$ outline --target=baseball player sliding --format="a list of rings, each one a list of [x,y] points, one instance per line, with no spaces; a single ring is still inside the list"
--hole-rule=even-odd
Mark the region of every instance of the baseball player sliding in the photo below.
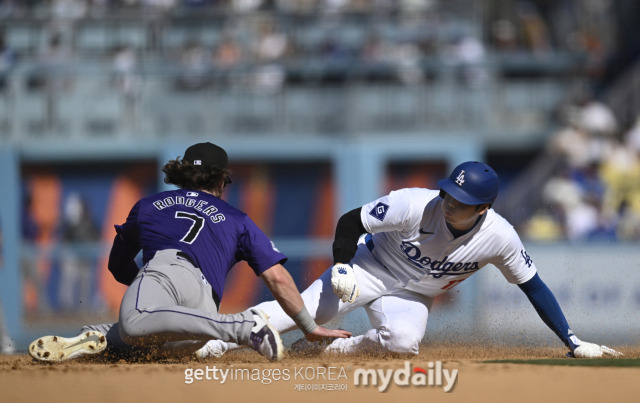
[[[330,330],[316,325],[306,308],[296,286],[287,270],[282,265],[287,259],[248,216],[220,199],[223,190],[230,182],[227,153],[221,148],[211,143],[200,143],[187,148],[183,159],[170,160],[163,168],[166,183],[177,185],[180,189],[163,192],[141,199],[133,206],[125,223],[115,226],[117,234],[110,253],[108,266],[117,281],[128,286],[121,304],[118,323],[85,327],[79,336],[68,338],[53,336],[40,337],[29,345],[29,353],[33,358],[43,361],[58,362],[104,351],[107,345],[112,343],[119,348],[157,348],[166,353],[182,354],[199,350],[210,339],[222,340],[248,346],[271,360],[281,360],[283,347],[278,331],[270,325],[264,313],[255,308],[236,314],[219,314],[218,310],[226,276],[237,261],[246,260],[256,274],[262,278],[278,302],[282,315],[288,315],[312,341],[327,337],[349,337],[351,333],[341,330]],[[134,259],[141,250],[144,266],[139,270]]]
[[[343,215],[338,221],[333,246],[334,265],[301,294],[305,304],[318,323],[324,323],[361,307],[367,311],[372,329],[357,337],[336,339],[325,348],[326,352],[340,353],[381,351],[416,354],[425,332],[430,309],[435,297],[454,288],[487,264],[494,264],[510,282],[520,287],[545,323],[571,351],[567,356],[583,358],[596,358],[606,354],[616,356],[621,353],[607,347],[582,341],[573,334],[555,297],[537,273],[536,268],[513,227],[490,207],[498,195],[499,181],[496,171],[482,162],[465,162],[456,167],[448,178],[439,181],[439,190],[414,188],[398,190]],[[274,302],[264,302],[255,307],[269,314],[270,323],[282,333],[295,329],[295,322]],[[219,355],[237,345],[212,340],[203,349],[205,355]]]

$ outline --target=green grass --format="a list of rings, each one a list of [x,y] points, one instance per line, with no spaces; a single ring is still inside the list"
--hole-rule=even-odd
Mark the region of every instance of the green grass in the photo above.
[[[561,359],[529,359],[517,360],[513,359],[505,360],[495,360],[483,361],[483,363],[509,363],[516,364],[539,365],[549,365],[572,366],[604,367],[640,367],[640,358],[615,358],[593,359],[577,359],[563,358]]]

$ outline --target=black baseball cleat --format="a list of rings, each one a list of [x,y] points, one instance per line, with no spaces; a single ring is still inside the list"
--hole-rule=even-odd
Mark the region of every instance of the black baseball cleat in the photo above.
[[[100,331],[86,331],[76,337],[66,338],[58,336],[44,336],[39,338],[32,342],[29,346],[28,352],[35,360],[55,363],[67,361],[88,355],[93,355],[98,354],[105,350],[107,343],[106,338]]]
[[[260,310],[256,309],[251,309],[250,311],[254,316],[255,326],[251,329],[250,340],[250,346],[255,350],[272,361],[280,361],[283,357],[283,345],[278,331],[268,323],[268,316]]]

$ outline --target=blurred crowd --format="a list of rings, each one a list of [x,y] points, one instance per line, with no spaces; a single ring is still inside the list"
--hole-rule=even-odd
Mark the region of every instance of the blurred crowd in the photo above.
[[[181,72],[176,82],[176,89],[197,89],[207,87],[216,77],[216,72],[250,70],[247,75],[236,74],[223,80],[242,79],[249,84],[269,90],[278,88],[286,81],[364,78],[413,84],[428,80],[433,73],[428,67],[434,63],[459,69],[459,78],[471,86],[481,85],[487,76],[482,67],[491,63],[490,56],[503,55],[508,63],[516,55],[533,55],[552,62],[553,52],[568,52],[586,57],[585,67],[598,70],[614,47],[613,2],[606,0],[579,1],[567,0],[553,2],[542,0],[511,1],[371,0],[48,0],[13,1],[0,0],[0,18],[33,17],[44,19],[48,39],[41,43],[37,51],[40,61],[53,53],[65,53],[69,64],[76,55],[80,62],[88,57],[95,59],[96,53],[111,54],[117,75],[126,59],[129,71],[143,58],[148,64],[150,54],[164,66],[173,66]],[[98,21],[114,10],[137,10],[144,36],[142,44],[117,33],[120,26],[116,19],[103,49],[86,51],[82,44],[82,30],[92,27],[82,21]],[[218,16],[209,20],[197,20],[204,15]],[[300,67],[306,68],[305,73],[295,74]],[[210,15],[201,10],[220,10]],[[179,32],[182,39],[173,40]],[[146,11],[157,17],[149,18]]]
[[[542,188],[542,204],[528,222],[526,234],[528,238],[544,241],[567,239],[573,241],[640,241],[640,116],[631,128],[621,127],[613,113],[605,104],[589,96],[582,96],[563,110],[565,125],[550,137],[548,153],[559,157],[557,168]]]
[[[418,11],[430,8],[443,0],[1,0],[0,4],[3,9],[13,12],[23,12],[37,8],[45,8],[49,7],[55,12],[63,11],[68,12],[72,11],[77,14],[87,14],[93,12],[101,11],[106,8],[115,9],[137,9],[141,8],[154,9],[169,12],[206,8],[239,12],[249,12],[261,10],[273,10],[287,12],[307,13],[319,11],[323,12],[357,12],[398,10],[403,11]],[[456,1],[461,4],[465,1]]]
[[[475,55],[477,43],[469,44],[469,37],[482,44],[500,52],[526,51],[541,54],[554,50],[584,51],[597,53],[612,45],[612,19],[618,0],[593,0],[586,2],[574,0],[486,0],[482,1],[458,0],[189,0],[0,0],[0,19],[32,18],[43,19],[52,30],[72,29],[75,22],[113,16],[139,18],[142,24],[149,21],[148,15],[160,15],[169,20],[173,18],[195,18],[214,15],[229,17],[221,23],[228,32],[240,16],[261,13],[270,17],[270,27],[265,33],[261,19],[253,19],[257,26],[241,35],[260,38],[270,33],[284,35],[293,50],[304,51],[303,46],[296,44],[299,28],[308,31],[301,36],[310,36],[319,21],[325,26],[324,34],[350,32],[350,37],[339,38],[333,35],[334,43],[323,44],[326,51],[336,54],[350,52],[349,45],[358,45],[362,58],[377,51],[376,46],[412,44],[423,53],[431,53],[444,42],[448,45],[460,45]],[[357,37],[362,25],[367,25],[364,40]],[[208,29],[218,29],[219,20],[211,20]],[[401,19],[392,26],[384,26],[385,20],[392,21],[397,17]],[[238,33],[225,32],[245,41]],[[294,16],[309,17],[296,22]],[[396,41],[385,43],[389,38]]]
[[[440,0],[17,0],[0,0],[0,18],[9,19],[22,16],[47,16],[49,37],[35,57],[36,68],[27,83],[30,88],[47,90],[47,127],[55,126],[55,98],[73,83],[63,72],[81,56],[75,32],[79,21],[98,18],[113,10],[145,10],[168,19],[187,16],[196,17],[202,9],[221,11],[210,27],[192,29],[183,40],[164,47],[157,45],[171,35],[148,39],[144,49],[119,38],[107,49],[112,72],[111,83],[119,92],[127,105],[123,117],[132,128],[136,126],[138,100],[143,86],[142,63],[148,63],[149,50],[153,45],[162,65],[175,66],[171,85],[179,91],[196,91],[221,83],[277,92],[283,85],[301,80],[346,80],[359,74],[367,80],[390,80],[407,86],[430,80],[424,61],[436,60],[443,65],[459,69],[459,79],[470,87],[481,85],[488,77],[482,67],[490,55],[506,56],[512,62],[523,53],[552,63],[560,51],[586,55],[580,73],[593,78],[595,88],[611,83],[640,53],[636,18],[640,2],[613,0],[444,1]],[[599,99],[596,93],[581,97],[562,111],[564,127],[553,135],[549,143],[549,151],[562,159],[560,166],[542,189],[543,205],[531,218],[527,233],[531,238],[580,240],[595,239],[640,240],[640,123],[618,122],[615,112]],[[20,58],[0,29],[0,90],[6,87],[10,71]],[[163,26],[165,33],[180,28],[174,21]],[[296,66],[306,66],[305,75],[292,75]],[[216,32],[214,39],[201,33],[207,30]],[[467,6],[451,10],[445,8],[453,4]],[[251,17],[251,12],[260,12],[256,18]]]

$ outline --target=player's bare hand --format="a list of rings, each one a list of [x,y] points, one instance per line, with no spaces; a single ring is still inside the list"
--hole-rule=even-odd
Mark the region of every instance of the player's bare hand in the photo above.
[[[339,263],[334,265],[332,269],[331,282],[334,293],[344,302],[348,302],[353,303],[360,292],[358,284],[352,266],[345,264]]]
[[[305,338],[310,342],[314,342],[319,341],[326,338],[347,338],[352,336],[351,332],[339,329],[329,329],[319,326],[314,330],[314,331],[305,335]]]

